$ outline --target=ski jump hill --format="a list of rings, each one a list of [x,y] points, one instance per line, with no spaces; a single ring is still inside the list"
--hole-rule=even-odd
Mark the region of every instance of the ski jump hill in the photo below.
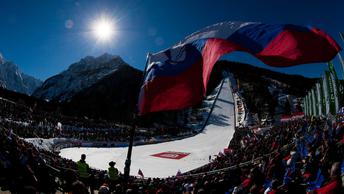
[[[233,94],[231,88],[230,78],[225,78],[219,90],[218,97],[214,102],[214,108],[202,132],[192,137],[179,140],[155,144],[134,146],[133,149],[131,161],[130,174],[134,176],[138,176],[138,171],[140,168],[145,177],[158,177],[163,178],[176,175],[178,171],[183,173],[200,167],[210,162],[208,156],[212,157],[225,149],[228,145],[234,133],[235,127],[235,115]],[[92,167],[98,169],[107,170],[109,161],[115,161],[118,169],[123,173],[127,152],[127,147],[121,147],[117,148],[68,148],[60,150],[60,155],[65,158],[71,159],[74,161],[78,161],[83,153],[87,155],[86,162]]]

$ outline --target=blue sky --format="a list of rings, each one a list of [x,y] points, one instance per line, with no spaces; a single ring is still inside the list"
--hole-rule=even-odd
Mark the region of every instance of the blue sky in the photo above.
[[[97,56],[105,52],[119,55],[132,66],[143,70],[147,52],[156,52],[169,47],[193,32],[209,25],[223,21],[255,21],[267,23],[289,23],[315,26],[324,30],[334,37],[343,49],[344,45],[337,32],[344,31],[343,18],[344,1],[340,0],[314,1],[288,0],[266,0],[262,1],[246,0],[229,0],[225,1],[215,0],[210,1],[194,0],[145,0],[95,1],[55,0],[1,0],[0,5],[0,51],[5,58],[16,63],[22,71],[43,80],[64,70],[71,64],[88,55]],[[287,73],[304,75],[308,77],[319,77],[325,68],[324,64],[303,65],[289,68],[270,68],[246,53],[233,53],[223,57],[227,59],[249,63],[259,66]],[[94,20],[103,15],[110,17],[116,22],[116,35],[111,42],[99,44],[90,32],[90,25]],[[342,74],[338,60],[334,59],[335,64],[341,78]]]

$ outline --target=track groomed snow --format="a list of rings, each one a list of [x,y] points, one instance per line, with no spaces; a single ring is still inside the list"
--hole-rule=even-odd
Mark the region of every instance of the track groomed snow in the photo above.
[[[226,77],[218,98],[215,102],[215,105],[208,122],[206,126],[202,132],[192,137],[174,141],[148,145],[134,146],[133,148],[130,171],[130,175],[137,176],[138,172],[140,168],[145,177],[158,177],[163,178],[176,175],[179,169],[183,173],[202,166],[209,163],[209,155],[213,157],[227,147],[234,133],[234,100],[229,79]],[[127,152],[127,147],[122,148],[68,148],[60,150],[60,156],[76,161],[80,160],[80,155],[84,153],[87,156],[86,161],[91,167],[98,169],[107,170],[109,161],[115,161],[118,169],[123,173]],[[190,154],[178,160],[165,158],[155,157],[151,155],[162,153],[163,152],[179,152],[188,153]]]

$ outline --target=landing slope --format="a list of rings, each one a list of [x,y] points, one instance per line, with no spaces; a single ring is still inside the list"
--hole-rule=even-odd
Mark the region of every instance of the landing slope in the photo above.
[[[209,155],[213,155],[217,154],[227,146],[234,133],[234,110],[233,95],[231,90],[230,81],[226,77],[218,98],[215,102],[214,109],[204,130],[198,135],[188,138],[180,140],[156,144],[137,146],[133,147],[131,170],[129,174],[136,176],[139,169],[141,169],[145,177],[166,177],[176,175],[177,171],[185,172],[209,163]],[[118,169],[123,172],[127,152],[127,148],[69,148],[62,149],[60,155],[78,162],[82,153],[86,154],[88,163],[92,167],[107,170],[109,161],[115,161]],[[176,153],[172,154],[162,154],[166,152],[181,152],[185,155]],[[171,157],[183,157],[179,159],[163,158],[164,156]],[[151,156],[157,154],[162,157]]]

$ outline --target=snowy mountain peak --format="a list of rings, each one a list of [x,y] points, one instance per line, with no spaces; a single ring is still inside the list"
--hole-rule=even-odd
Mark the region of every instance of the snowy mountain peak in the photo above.
[[[86,63],[92,63],[96,62],[101,63],[105,63],[109,62],[114,59],[119,58],[120,58],[120,57],[116,55],[112,55],[108,53],[105,53],[97,57],[91,56],[87,56],[81,59],[79,63],[83,62]]]
[[[111,55],[107,53],[97,57],[89,56],[86,57],[81,59],[80,61],[69,66],[68,71],[73,71],[78,72],[88,70],[93,70],[105,68],[112,69],[116,68],[120,65],[126,65],[126,64],[120,57],[115,55]]]
[[[101,55],[96,58],[97,60],[103,63],[108,62],[115,58],[120,58],[119,56],[108,54],[110,53],[105,53]]]
[[[0,86],[9,90],[10,90],[30,95],[34,90],[42,84],[42,81],[38,80],[31,76],[25,74],[20,71],[17,65],[12,62],[8,61],[5,60],[1,53],[0,54]]]
[[[1,65],[2,69],[6,69],[8,71],[14,72],[18,74],[21,74],[17,65],[12,62],[8,61],[4,61]]]
[[[94,84],[105,76],[117,70],[120,66],[129,65],[118,56],[106,53],[97,57],[88,56],[73,64],[69,66],[69,68],[61,73],[54,76],[46,80],[41,87],[34,92],[33,96],[43,99],[53,100],[60,101],[66,101],[72,97],[76,93]]]

